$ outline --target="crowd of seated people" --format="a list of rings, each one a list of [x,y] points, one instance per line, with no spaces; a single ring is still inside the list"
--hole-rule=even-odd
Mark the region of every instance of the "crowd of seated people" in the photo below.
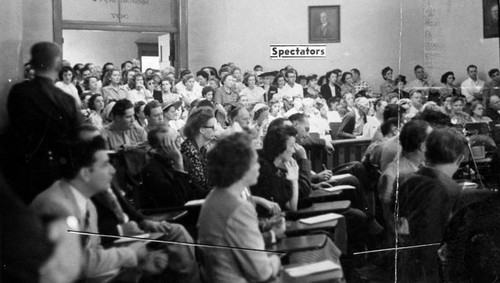
[[[301,264],[326,258],[341,264],[340,250],[348,256],[376,247],[393,247],[396,240],[411,246],[441,241],[449,217],[458,207],[460,193],[451,178],[462,162],[465,149],[461,135],[449,127],[465,128],[468,123],[500,123],[500,73],[497,68],[487,72],[491,80],[486,83],[478,79],[478,68],[474,64],[465,68],[469,78],[459,85],[454,84],[454,72],[443,73],[440,83],[433,81],[422,66],[414,66],[415,79],[407,83],[403,74],[394,79],[391,67],[382,69],[383,83],[378,91],[361,78],[361,71],[355,67],[345,72],[335,68],[324,75],[302,74],[289,65],[278,71],[265,70],[261,65],[245,72],[230,61],[219,68],[205,67],[198,70],[148,69],[143,72],[136,60],[122,62],[120,68],[108,62],[102,68],[91,63],[71,65],[62,59],[60,49],[55,44],[43,42],[32,46],[32,59],[26,66],[25,81],[13,87],[8,98],[9,130],[8,156],[2,166],[6,184],[2,190],[23,211],[48,229],[36,228],[35,236],[48,245],[47,249],[71,248],[71,239],[43,234],[64,218],[73,217],[75,230],[121,236],[158,233],[161,240],[263,249],[268,240],[283,236],[283,227],[264,230],[259,225],[263,215],[275,217],[282,212],[295,212],[312,205],[310,198],[312,192],[339,185],[350,185],[355,189],[342,191],[335,199],[350,200],[351,206],[340,213],[345,219],[345,231],[331,227],[324,229],[330,237],[325,248],[294,262]],[[170,244],[150,245],[140,242],[116,244],[113,238],[82,235],[73,255],[78,258],[71,268],[61,271],[56,264],[47,266],[46,262],[62,260],[46,250],[30,268],[39,270],[31,276],[42,277],[57,271],[63,283],[77,279],[158,282],[200,282],[200,274],[207,281],[234,282],[261,281],[276,278],[280,270],[280,258],[260,252],[203,249],[201,258],[196,259],[192,246]],[[331,178],[340,174],[329,167],[314,173],[311,166],[313,150],[333,153],[332,139],[363,139],[371,142],[364,158],[347,166],[352,174]],[[186,202],[205,198],[194,232],[179,224],[154,220],[140,211],[183,207]],[[410,270],[418,279],[435,280],[438,262],[428,261],[429,266]],[[410,266],[437,253],[436,247],[421,253],[402,254],[403,262]],[[429,190],[447,202],[442,206],[433,198],[432,211],[421,208],[432,195]],[[128,174],[141,180],[130,187],[123,187],[123,179]],[[22,272],[22,267],[13,264],[8,276]],[[357,268],[368,263],[364,259],[348,263]],[[132,154],[143,154],[143,160],[126,158]],[[433,178],[443,183],[443,189],[431,184]],[[424,214],[436,220],[431,223],[421,220]],[[337,234],[344,232],[347,240],[341,243]],[[125,164],[115,169],[111,160]],[[400,207],[402,212],[400,219],[393,216]],[[332,124],[339,125],[336,133],[331,132]],[[128,169],[125,175],[114,171]]]

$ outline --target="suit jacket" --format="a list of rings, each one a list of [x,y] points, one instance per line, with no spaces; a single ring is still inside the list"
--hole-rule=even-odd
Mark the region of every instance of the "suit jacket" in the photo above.
[[[329,85],[329,83],[322,85],[320,89],[320,92],[324,99],[328,101],[333,95],[332,94],[331,89]],[[339,86],[337,85],[335,85],[335,90],[336,94],[335,97],[341,97],[341,90]]]
[[[162,92],[160,91],[154,90],[153,93],[153,98],[161,103],[165,102],[163,100]]]
[[[335,31],[333,26],[329,23],[328,22],[323,30],[323,26],[321,24],[316,27],[316,31],[315,33],[316,37],[321,38],[329,38],[327,39],[334,38],[335,36]]]
[[[342,120],[337,136],[342,139],[352,139],[357,137],[353,134],[355,126],[356,120],[356,116],[354,111],[349,111],[342,119]]]
[[[500,112],[499,114],[497,110],[491,108],[487,108],[485,111],[484,115],[492,119],[495,124],[500,123]]]
[[[47,78],[41,77],[36,77],[31,81],[27,81],[14,85],[9,94],[7,107],[10,123],[10,138],[11,144],[9,150],[8,167],[13,170],[6,175],[14,176],[17,184],[26,189],[18,194],[28,203],[40,192],[49,186],[60,177],[60,162],[67,156],[67,143],[76,137],[77,130],[82,121],[82,115],[76,107],[75,99],[54,86],[54,82]]]
[[[110,206],[108,202],[104,196],[105,192],[94,195],[91,199],[97,210],[98,218],[98,230],[104,234],[119,235],[117,225],[121,224],[118,217]],[[138,211],[135,207],[130,204],[128,200],[124,197],[117,182],[115,177],[112,183],[111,187],[113,192],[116,197],[118,202],[124,213],[128,215],[129,220],[139,223],[147,217]],[[112,243],[116,239],[110,238],[102,238],[102,244],[106,246]]]
[[[193,181],[188,173],[176,171],[172,166],[171,161],[159,154],[154,153],[148,163],[143,169],[141,173],[143,182],[142,187],[139,193],[139,207],[147,209],[155,209],[169,207],[183,206],[187,201],[197,199],[205,198],[209,191],[203,189],[200,185]]]
[[[105,249],[102,248],[100,237],[91,236],[85,248],[85,254],[83,272],[84,278],[94,278],[102,276],[105,274],[116,272],[123,267],[134,267],[138,265],[136,253],[131,249],[126,247]],[[51,215],[62,210],[66,211],[70,215],[75,216],[79,221],[81,227],[83,224],[82,213],[78,206],[74,195],[68,183],[63,180],[59,180],[46,190],[38,195],[33,201],[30,206],[38,215]],[[98,233],[97,216],[97,212],[93,203],[89,199],[89,210],[90,216],[89,227],[86,232]]]
[[[455,181],[440,171],[430,167],[422,167],[415,173],[411,174],[401,186],[399,192],[399,203],[400,211],[399,216],[407,219],[409,228],[409,235],[403,237],[403,246],[439,243],[443,238],[446,223],[450,218],[456,207],[461,189]],[[413,280],[420,282],[434,282],[438,277],[437,247],[434,246],[430,247],[409,250],[402,254],[401,267],[404,272],[403,276],[407,276]]]
[[[40,269],[46,262],[53,252],[53,246],[46,236],[46,232],[38,216],[33,213],[28,207],[3,184],[3,180],[0,180],[0,236],[2,244],[0,246],[0,259],[2,263],[2,269],[0,273],[0,281],[5,282],[40,282]]]
[[[255,208],[251,202],[224,189],[213,189],[202,206],[198,222],[198,243],[234,247],[242,247],[256,249],[265,249],[264,242],[258,226],[258,220]],[[223,249],[200,249],[201,253],[202,264],[207,282],[262,282],[270,278],[273,271],[269,255],[266,253],[243,250]]]

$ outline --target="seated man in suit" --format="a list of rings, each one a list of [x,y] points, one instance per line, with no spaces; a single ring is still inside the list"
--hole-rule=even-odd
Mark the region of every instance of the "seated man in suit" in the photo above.
[[[138,211],[124,196],[124,194],[115,178],[114,178],[111,184],[111,188],[105,192],[99,193],[91,198],[96,207],[99,216],[98,221],[98,229],[100,233],[112,235],[124,235],[128,236],[145,233],[161,232],[165,234],[161,239],[169,241],[175,241],[183,243],[192,243],[193,239],[182,225],[172,223],[153,221]],[[198,282],[199,274],[195,260],[193,249],[182,245],[166,245],[165,249],[169,259],[168,270],[159,276],[159,280],[164,279],[167,277],[169,281],[180,282]],[[85,125],[79,128],[79,138],[83,140],[90,140],[99,135],[98,129],[92,126]],[[115,239],[103,237],[101,243],[105,246],[110,246]]]
[[[105,191],[109,188],[110,182],[115,171],[109,160],[104,141],[100,136],[89,142],[78,142],[71,150],[72,161],[63,169],[63,177],[42,193],[37,196],[31,204],[32,209],[41,215],[54,214],[54,211],[65,211],[77,218],[82,231],[87,232],[98,233],[97,224],[97,213],[94,204],[90,201],[90,197],[97,193]],[[148,253],[144,243],[135,243],[125,247],[105,249],[100,245],[100,237],[81,236],[85,254],[82,279],[92,279],[116,276],[122,268],[134,269],[139,267],[139,262],[144,262],[148,259],[160,258],[163,263],[168,260],[165,254],[160,252]]]
[[[401,184],[409,174],[415,172],[418,168],[425,160],[425,140],[432,129],[427,122],[420,120],[412,120],[403,126],[399,139],[402,149],[398,158],[389,163],[379,179],[378,188],[378,195],[382,206],[384,218],[386,222],[389,231],[394,232],[394,218],[393,214],[394,210],[392,206],[394,199],[394,182],[398,177]],[[392,235],[387,235],[392,239]]]
[[[63,178],[55,183],[35,199],[30,206],[39,214],[49,214],[54,210],[65,210],[78,219],[83,232],[119,234],[110,232],[112,229],[120,231],[122,235],[129,235],[143,232],[139,230],[136,221],[127,221],[136,217],[118,201],[122,194],[109,189],[115,170],[109,161],[108,153],[105,149],[105,143],[102,137],[98,136],[88,140],[79,141],[71,147],[71,161],[65,169]],[[100,237],[83,236],[82,241],[84,245],[85,255],[84,266],[82,275],[84,279],[94,279],[103,280],[118,276],[139,277],[144,270],[149,274],[156,274],[162,272],[168,265],[168,248],[149,252],[145,244],[140,242],[117,248],[103,249]],[[109,231],[105,229],[101,230],[97,227],[103,227],[102,221],[112,221],[112,218],[103,213],[98,217],[96,207],[90,198],[98,193],[105,193],[107,197],[107,203],[95,202],[113,212],[115,217],[122,221],[115,221],[115,225],[108,224]],[[154,230],[164,232],[167,237],[176,231],[166,223],[155,223],[146,220],[142,225],[145,230],[150,227]],[[185,277],[196,276],[198,272],[192,272]],[[186,282],[196,282],[197,280],[186,280]],[[191,251],[191,258],[195,261]]]
[[[184,168],[187,165],[180,151],[179,135],[177,131],[166,127],[159,127],[148,132],[148,139],[149,143],[153,149],[150,160],[141,173],[143,181],[139,204],[140,208],[146,208],[150,209],[168,207],[183,206],[187,201],[204,198],[209,193],[191,179],[191,177]]]
[[[400,245],[405,246],[421,245],[439,243],[443,240],[445,225],[455,211],[460,208],[459,196],[464,192],[452,177],[463,160],[467,142],[462,134],[453,128],[433,129],[428,136],[425,145],[425,154],[426,164],[408,177],[401,185],[399,191],[399,217],[396,228],[399,233]],[[398,251],[400,259],[398,268],[401,281],[435,282],[439,281],[437,255],[438,246],[429,246],[421,248]]]

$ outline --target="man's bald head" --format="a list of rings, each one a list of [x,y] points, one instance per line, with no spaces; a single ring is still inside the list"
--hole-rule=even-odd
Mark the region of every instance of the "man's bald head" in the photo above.
[[[496,110],[500,110],[500,100],[499,96],[495,95],[493,95],[490,97],[490,101],[489,103],[490,107]]]

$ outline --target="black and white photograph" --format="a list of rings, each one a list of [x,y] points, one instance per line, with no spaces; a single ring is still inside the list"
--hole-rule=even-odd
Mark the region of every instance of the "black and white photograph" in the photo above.
[[[29,283],[198,283],[273,282],[277,283],[500,282],[500,38],[498,32],[498,0],[60,0],[0,0],[0,282]]]
[[[500,26],[499,19],[499,2],[494,0],[483,0],[483,16],[484,34],[484,38],[490,38],[499,37],[499,24]]]
[[[336,43],[340,42],[340,6],[312,6],[308,8],[309,22],[309,43]]]

